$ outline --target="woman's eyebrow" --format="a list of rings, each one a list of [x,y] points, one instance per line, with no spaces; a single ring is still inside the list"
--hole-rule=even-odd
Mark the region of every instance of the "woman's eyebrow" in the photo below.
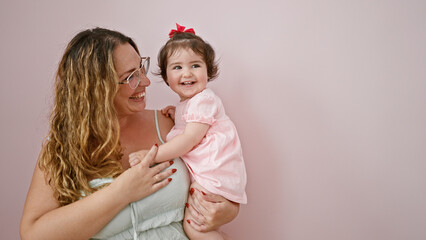
[[[129,69],[128,70],[124,72],[117,76],[119,76],[119,80],[120,79],[125,75],[128,75],[134,71],[142,66],[142,65],[143,60],[141,56],[140,59],[139,66],[137,68],[133,68]]]
[[[119,75],[119,79],[120,79],[124,76],[130,74],[134,71],[142,66],[142,58],[139,64],[139,67],[137,68],[132,68],[126,71]]]
[[[124,72],[119,75],[119,79],[123,78],[125,75],[128,75],[134,71],[136,69],[130,69]]]

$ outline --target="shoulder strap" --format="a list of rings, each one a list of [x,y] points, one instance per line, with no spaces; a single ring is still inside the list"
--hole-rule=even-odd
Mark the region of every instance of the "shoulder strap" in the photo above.
[[[164,144],[164,142],[161,136],[161,134],[159,128],[157,113],[157,110],[154,110],[155,121],[156,129],[158,137],[158,139],[162,142],[160,143]]]

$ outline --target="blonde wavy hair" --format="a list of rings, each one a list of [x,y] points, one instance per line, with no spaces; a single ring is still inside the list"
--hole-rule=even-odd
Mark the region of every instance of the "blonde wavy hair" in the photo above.
[[[54,104],[50,119],[50,128],[47,140],[43,146],[39,166],[46,175],[48,181],[54,190],[55,197],[61,206],[74,202],[82,197],[82,192],[86,195],[97,191],[89,186],[89,181],[94,178],[109,177],[115,177],[123,172],[120,160],[122,156],[122,149],[119,142],[120,130],[116,111],[113,102],[118,90],[118,78],[113,61],[113,52],[116,45],[128,43],[139,53],[136,45],[132,39],[118,32],[100,28],[86,30],[79,33],[71,40],[66,49],[58,68],[55,81],[55,97]]]

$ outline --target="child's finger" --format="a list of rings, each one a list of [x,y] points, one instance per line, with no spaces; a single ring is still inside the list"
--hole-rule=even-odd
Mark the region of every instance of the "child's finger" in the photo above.
[[[134,153],[130,153],[129,156],[129,161],[136,158],[136,154]]]
[[[135,166],[143,162],[144,164],[142,165],[146,166],[150,166],[152,160],[153,161],[154,160],[157,149],[157,148],[158,147],[154,146],[149,151],[145,150],[141,150],[137,152],[132,152],[134,153],[129,154],[129,159],[128,161],[131,167]],[[156,148],[156,149],[152,149],[155,148]],[[154,152],[155,150],[155,154]],[[150,154],[151,152],[151,156]]]
[[[132,160],[134,161],[129,161],[130,167],[132,167],[136,165],[141,161],[137,160]]]
[[[134,165],[135,165],[141,161],[141,158],[138,153],[132,153],[130,154],[129,155],[129,163],[134,163]]]

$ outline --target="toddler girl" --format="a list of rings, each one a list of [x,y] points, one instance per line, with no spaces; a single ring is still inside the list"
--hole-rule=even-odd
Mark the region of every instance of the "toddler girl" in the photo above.
[[[218,68],[215,62],[215,53],[212,47],[201,38],[191,29],[186,30],[177,24],[177,30],[172,30],[169,35],[170,39],[161,49],[158,56],[158,61],[161,76],[169,87],[180,96],[180,101],[174,109],[169,107],[164,110],[175,120],[175,125],[167,136],[167,142],[159,147],[155,160],[158,163],[178,157],[182,158],[190,171],[192,183],[191,188],[200,189],[204,195],[209,192],[218,194],[232,201],[244,204],[248,202],[245,191],[246,181],[246,174],[241,146],[235,126],[226,114],[220,98],[215,95],[212,90],[206,88],[207,82],[217,77]],[[222,235],[216,231],[204,233],[196,231],[192,226],[185,212],[184,229],[190,239],[223,239]],[[135,154],[129,158],[131,166],[135,165],[143,155]]]

